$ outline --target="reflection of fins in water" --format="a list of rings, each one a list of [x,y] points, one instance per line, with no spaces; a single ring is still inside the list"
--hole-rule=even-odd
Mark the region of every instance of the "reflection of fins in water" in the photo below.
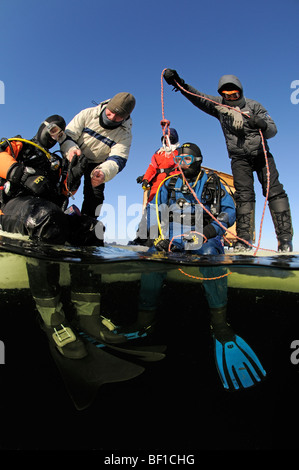
[[[129,348],[116,346],[111,344],[106,343],[101,341],[101,342],[83,332],[79,332],[81,337],[95,345],[97,349],[102,348],[108,348],[113,351],[118,352],[122,354],[134,356],[138,359],[148,362],[153,362],[161,360],[165,357],[164,351],[166,350],[166,346],[162,345],[156,346],[152,346],[136,347],[132,346]]]
[[[63,356],[59,353],[54,345],[50,343],[50,352],[58,368],[68,392],[77,410],[83,410],[90,406],[96,397],[99,389],[104,384],[125,381],[136,377],[144,371],[143,367],[129,362],[111,355],[106,352],[87,343],[86,348],[88,352],[87,356],[81,359],[70,359]]]
[[[250,347],[241,337],[235,335],[226,341],[220,341],[214,337],[216,365],[223,384],[224,388],[230,391],[244,388],[248,388],[260,382],[266,375],[266,373],[256,355]]]

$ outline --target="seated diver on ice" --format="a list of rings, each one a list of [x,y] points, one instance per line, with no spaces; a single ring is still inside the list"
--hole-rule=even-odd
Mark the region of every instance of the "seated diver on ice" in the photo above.
[[[52,115],[41,124],[35,136],[30,140],[23,139],[19,136],[9,139],[2,139],[0,150],[1,203],[0,226],[3,231],[29,236],[30,239],[56,244],[63,244],[67,242],[73,245],[102,245],[103,241],[95,236],[95,227],[97,220],[83,215],[74,214],[70,216],[64,212],[67,207],[69,196],[75,194],[79,187],[81,178],[87,163],[84,155],[75,158],[71,161],[48,152],[57,142],[62,140],[66,137],[64,131],[66,124],[63,118],[57,115]]]
[[[166,239],[160,235],[148,252],[165,252],[190,253],[198,255],[215,255],[224,253],[222,237],[226,230],[234,224],[236,215],[234,201],[219,180],[215,182],[216,175],[209,175],[201,168],[202,160],[202,155],[198,146],[192,143],[185,143],[178,150],[178,154],[175,158],[183,173],[167,178],[158,195],[158,204],[171,207],[171,211],[161,210],[161,227],[168,227],[169,235]],[[227,304],[227,285],[226,268],[219,266],[201,266],[200,271],[204,276],[203,287],[209,305],[211,330],[214,343],[216,366],[225,389],[232,390],[251,387],[260,381],[264,377],[265,373],[257,357],[245,341],[234,333],[226,318]],[[149,332],[156,320],[158,303],[162,286],[166,276],[165,272],[142,273],[139,297],[139,309],[136,322],[125,329],[133,331]],[[199,201],[215,218],[214,220],[208,213],[201,218],[201,225],[202,236],[197,232],[195,208],[199,206]],[[191,225],[188,233],[181,220],[185,220],[184,205],[191,209]],[[154,213],[149,206],[148,219],[148,225],[156,225]],[[168,220],[162,220],[164,212]],[[214,206],[214,201],[218,201],[218,205]],[[206,240],[203,244],[202,238]],[[175,235],[179,231],[180,235]]]

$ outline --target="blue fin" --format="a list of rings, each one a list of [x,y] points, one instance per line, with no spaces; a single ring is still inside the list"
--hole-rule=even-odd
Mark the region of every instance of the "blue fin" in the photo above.
[[[215,356],[218,372],[222,381],[224,388],[228,390],[237,390],[251,387],[260,382],[266,375],[266,373],[255,353],[245,341],[239,336],[235,335],[233,339],[222,343],[214,337],[215,347]]]

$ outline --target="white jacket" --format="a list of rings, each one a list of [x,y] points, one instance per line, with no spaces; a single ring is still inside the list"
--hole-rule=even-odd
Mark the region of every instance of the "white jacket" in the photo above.
[[[106,106],[109,100],[107,100],[94,107],[88,108],[83,110],[76,115],[67,126],[65,132],[72,140],[66,140],[61,145],[61,150],[65,155],[69,149],[75,145],[72,141],[77,143],[82,152],[90,162],[100,163],[97,167],[105,174],[105,182],[109,181],[119,172],[124,168],[128,158],[132,139],[132,120],[130,117],[122,123],[123,124],[115,129],[106,129],[101,126],[99,121],[99,117],[102,111]]]

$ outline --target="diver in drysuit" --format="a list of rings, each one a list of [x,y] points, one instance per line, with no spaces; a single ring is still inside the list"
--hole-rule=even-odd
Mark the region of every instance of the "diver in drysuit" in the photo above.
[[[90,216],[81,215],[79,211],[71,211],[71,215],[65,212],[68,204],[68,198],[78,190],[87,162],[83,154],[74,156],[71,161],[48,152],[55,144],[65,139],[65,121],[61,116],[53,115],[44,120],[36,134],[30,141],[18,136],[12,139],[3,139],[1,143],[0,162],[0,177],[2,178],[0,223],[2,231],[29,236],[30,239],[51,244],[62,244],[67,243],[78,246],[96,245],[103,246],[103,239],[98,238],[99,231],[97,226],[102,224]],[[85,346],[74,334],[65,317],[60,297],[59,274],[59,265],[41,260],[27,258],[27,269],[31,291],[38,311],[43,319],[43,328],[50,340],[57,340],[57,349],[64,355],[70,358],[80,358],[86,355]],[[95,283],[84,267],[72,268],[71,273],[74,300],[78,317],[83,318],[81,327],[92,320],[93,328],[97,322],[99,331],[101,324],[97,309],[98,305],[100,276]],[[90,303],[91,296],[97,301]],[[53,330],[57,333],[53,337]],[[65,336],[67,341],[62,340]]]
[[[20,135],[12,139],[3,139],[1,143],[0,159],[1,199],[0,226],[3,231],[29,236],[33,240],[38,240],[49,243],[60,244],[67,242],[73,245],[99,244],[99,240],[95,235],[95,228],[96,220],[86,216],[81,216],[75,213],[71,216],[64,214],[68,204],[68,198],[77,191],[87,162],[84,155],[77,156],[70,162],[49,151],[59,140],[64,138],[65,121],[61,116],[53,115],[45,120],[39,128],[36,135],[30,140],[22,139]]]
[[[168,178],[161,187],[158,196],[158,203],[162,233],[155,240],[153,245],[147,253],[164,252],[188,253],[202,255],[216,255],[224,253],[223,236],[226,230],[235,223],[235,203],[215,173],[208,174],[201,167],[203,157],[200,149],[196,144],[187,142],[177,149],[178,154],[174,158],[177,164],[179,164],[183,174],[179,173]],[[128,330],[147,328],[155,321],[157,302],[166,273],[162,272],[142,273],[139,300],[139,309],[136,324],[128,327]],[[156,205],[149,203],[147,214],[148,231],[150,238],[154,238],[152,231],[157,225]],[[202,208],[201,203],[207,209],[209,213]],[[195,194],[191,192],[190,187]]]

